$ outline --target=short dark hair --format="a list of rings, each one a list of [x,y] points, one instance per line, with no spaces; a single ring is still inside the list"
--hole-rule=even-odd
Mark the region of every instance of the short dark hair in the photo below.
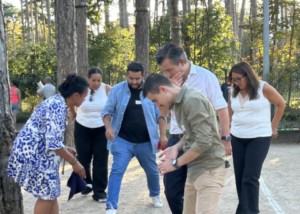
[[[153,73],[146,78],[146,79],[143,86],[143,96],[146,97],[148,93],[152,93],[155,94],[159,93],[159,87],[162,86],[173,86],[172,82],[165,76],[161,74]]]
[[[187,60],[187,57],[185,51],[179,46],[173,43],[167,43],[158,49],[158,50],[155,57],[158,65],[161,65],[163,61],[167,58],[171,60],[173,63],[177,65],[179,63],[180,59],[184,59]]]
[[[51,77],[50,76],[46,76],[45,81],[47,83],[51,83]]]
[[[127,74],[129,71],[136,72],[142,72],[142,75],[144,75],[144,69],[141,63],[136,62],[132,62],[128,64],[127,69]]]
[[[232,73],[237,73],[242,75],[243,76],[247,77],[248,80],[247,87],[249,98],[251,100],[256,99],[258,95],[259,80],[257,75],[252,68],[248,62],[242,61],[233,65],[229,73],[229,79],[232,84]],[[239,87],[237,85],[233,84],[233,88],[232,95],[234,97],[236,97],[240,91]]]
[[[15,80],[11,80],[12,85],[13,85],[18,88],[19,84],[19,82],[18,81],[14,79]]]
[[[89,69],[88,72],[88,78],[92,78],[90,77],[94,74],[100,74],[102,76],[103,75],[103,71],[98,67],[93,67]]]
[[[88,87],[89,86],[87,80],[84,78],[75,74],[69,74],[63,82],[58,88],[58,90],[63,97],[66,98],[70,97],[73,93],[77,93],[82,94]]]

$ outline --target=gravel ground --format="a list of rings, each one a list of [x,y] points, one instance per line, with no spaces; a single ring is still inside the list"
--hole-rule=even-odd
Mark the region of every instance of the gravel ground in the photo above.
[[[263,168],[261,179],[260,200],[260,208],[262,214],[294,214],[299,213],[300,207],[299,201],[300,183],[300,163],[299,159],[300,149],[300,144],[294,144],[274,143],[271,147]],[[123,179],[118,212],[120,214],[169,214],[171,213],[168,207],[163,191],[162,176],[161,179],[161,196],[164,204],[164,208],[154,208],[148,195],[146,180],[145,175],[135,158],[131,162]],[[71,167],[66,165],[65,170],[65,174],[61,176],[62,185],[62,194],[59,198],[60,214],[105,214],[105,204],[101,204],[93,201],[91,195],[84,197],[77,193],[72,200],[67,201],[69,189],[66,185],[67,180],[71,172]],[[237,204],[237,198],[235,190],[235,184],[233,172],[232,162],[231,166],[228,170],[227,178],[220,202],[218,214],[233,214]],[[23,191],[25,214],[33,213],[33,208],[35,200],[31,195]]]

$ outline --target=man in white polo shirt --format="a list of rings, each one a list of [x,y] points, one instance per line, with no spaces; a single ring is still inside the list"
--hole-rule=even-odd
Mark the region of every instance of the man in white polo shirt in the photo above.
[[[217,111],[220,123],[220,131],[221,139],[226,151],[226,155],[231,155],[231,142],[229,126],[229,116],[226,102],[222,94],[218,80],[214,74],[208,70],[202,67],[194,65],[191,61],[188,60],[185,51],[180,47],[172,43],[167,43],[159,49],[156,55],[156,60],[162,72],[175,84],[179,86],[185,85],[199,90],[203,95],[207,97],[212,104],[215,110]],[[173,214],[182,214],[184,189],[187,173],[187,166],[184,166],[174,171],[164,175],[165,194],[171,210]],[[167,147],[169,147],[176,144],[181,138],[184,132],[177,124],[174,112],[171,113],[170,136]]]

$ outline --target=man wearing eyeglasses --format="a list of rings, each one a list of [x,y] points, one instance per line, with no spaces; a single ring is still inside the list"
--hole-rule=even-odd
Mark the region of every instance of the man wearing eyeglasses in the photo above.
[[[153,206],[158,208],[163,206],[160,197],[159,173],[156,162],[156,154],[158,146],[158,142],[167,143],[166,131],[166,125],[165,118],[160,116],[160,113],[156,105],[147,98],[143,97],[142,92],[144,76],[144,69],[140,63],[132,62],[127,66],[127,80],[118,84],[111,89],[107,102],[103,110],[102,115],[106,130],[106,136],[108,140],[108,146],[113,156],[113,162],[110,174],[108,188],[108,197],[106,203],[106,214],[113,214],[117,212],[119,195],[122,179],[130,160],[135,156],[146,173],[149,192],[149,196],[152,198]],[[159,136],[157,124],[159,124],[160,130]]]
[[[168,43],[161,47],[156,54],[156,61],[164,75],[168,77],[175,85],[180,86],[185,85],[199,90],[212,104],[218,114],[220,123],[220,131],[221,139],[226,151],[226,155],[231,155],[231,143],[229,125],[229,116],[226,102],[222,94],[218,80],[214,74],[205,68],[195,65],[190,61],[188,59],[184,50],[180,47],[172,43]],[[183,200],[184,192],[184,187],[186,183],[187,171],[187,166],[183,166],[172,172],[165,174],[164,177],[165,193],[168,203],[173,214],[182,214],[184,204]],[[178,143],[183,136],[184,130],[178,126],[174,112],[171,112],[170,137],[168,143],[168,148]],[[179,156],[183,154],[180,152]]]

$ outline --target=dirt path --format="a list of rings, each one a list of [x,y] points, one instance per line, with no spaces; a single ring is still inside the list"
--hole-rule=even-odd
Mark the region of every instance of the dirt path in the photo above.
[[[300,207],[299,201],[300,183],[300,163],[299,159],[300,153],[300,144],[272,144],[262,172],[261,182],[260,203],[261,214],[292,214],[299,213]],[[152,207],[151,200],[148,195],[146,180],[144,173],[137,161],[133,159],[124,177],[121,190],[118,214],[171,214],[170,213],[163,191],[162,177],[161,180],[161,194],[164,204],[164,208],[156,208]],[[67,201],[69,189],[66,185],[67,180],[71,172],[71,167],[67,164],[65,175],[61,176],[62,184],[62,194],[59,199],[60,209],[60,214],[105,214],[105,204],[101,204],[93,201],[91,196],[84,197],[78,194],[71,200]],[[218,214],[233,214],[236,208],[237,200],[235,189],[235,184],[232,166],[228,170],[227,180],[221,200]],[[33,208],[35,200],[30,194],[23,192],[25,214],[29,214],[33,213]]]

